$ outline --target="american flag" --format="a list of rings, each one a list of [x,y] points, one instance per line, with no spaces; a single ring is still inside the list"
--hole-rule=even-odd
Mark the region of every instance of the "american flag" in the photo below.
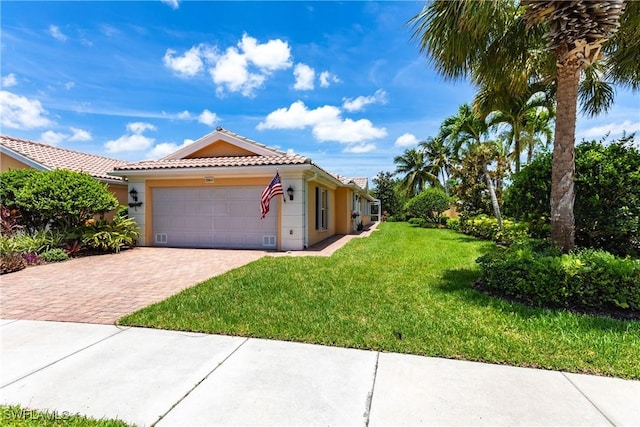
[[[283,195],[283,190],[279,174],[277,171],[276,174],[269,185],[265,188],[261,196],[261,215],[260,219],[264,219],[267,215],[269,211],[269,207],[270,201],[274,196],[279,195]]]

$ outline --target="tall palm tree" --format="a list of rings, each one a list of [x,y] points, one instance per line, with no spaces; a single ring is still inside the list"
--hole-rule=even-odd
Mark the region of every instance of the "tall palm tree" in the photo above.
[[[420,142],[419,147],[422,150],[425,160],[430,166],[432,173],[440,178],[440,184],[447,192],[447,182],[450,176],[451,164],[451,149],[445,142],[441,136],[427,138],[427,140]]]
[[[521,156],[524,148],[522,138],[527,129],[527,118],[530,111],[540,108],[553,109],[551,99],[553,87],[549,85],[530,84],[523,93],[518,94],[506,87],[500,87],[494,86],[481,88],[474,100],[474,109],[487,121],[488,129],[497,128],[503,125],[509,126],[511,138],[512,154],[515,166],[515,172],[520,172]]]
[[[554,109],[540,108],[536,108],[527,112],[525,119],[525,126],[523,140],[523,144],[527,151],[527,164],[531,164],[536,147],[541,147],[548,148],[553,139],[553,128],[552,124],[554,117]],[[544,142],[541,138],[544,137]]]
[[[409,198],[413,197],[423,191],[428,183],[437,185],[438,177],[432,173],[430,165],[426,162],[422,150],[415,148],[411,148],[404,151],[403,154],[394,158],[394,163],[397,164],[395,173],[403,175],[401,179],[401,185]]]
[[[612,88],[608,82],[622,84],[636,90],[640,87],[640,12],[640,2],[626,2],[622,0],[521,0],[462,0],[456,1],[434,0],[409,21],[414,27],[414,37],[419,40],[421,51],[427,52],[429,60],[444,77],[454,79],[469,77],[480,87],[508,87],[519,93],[531,82],[547,83],[554,82],[556,86],[557,115],[555,131],[551,197],[552,239],[564,249],[569,251],[574,245],[574,228],[573,203],[575,198],[573,181],[575,172],[574,155],[577,104],[579,89],[593,103],[583,103],[583,109],[590,114],[598,113],[611,106],[610,102],[598,102],[612,98],[587,93],[588,88],[601,94]],[[590,73],[591,84],[580,86],[580,76],[597,64],[603,73]]]
[[[469,153],[475,153],[483,143],[483,138],[487,135],[488,129],[485,121],[480,118],[473,110],[469,104],[464,104],[460,106],[456,115],[446,118],[441,125],[439,137],[448,142],[455,156],[459,158],[463,148]],[[487,163],[483,163],[483,171],[490,196],[493,209],[500,228],[502,228],[502,220],[498,201],[493,181],[489,172]]]

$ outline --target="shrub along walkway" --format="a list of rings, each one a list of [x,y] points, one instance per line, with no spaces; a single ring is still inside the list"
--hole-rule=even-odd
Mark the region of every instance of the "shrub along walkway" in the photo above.
[[[0,318],[113,324],[121,317],[151,304],[165,299],[204,280],[263,257],[267,253],[262,251],[159,248],[144,247],[113,254],[76,258],[68,261],[32,267],[16,272],[0,276],[0,291],[2,299],[0,306]]]

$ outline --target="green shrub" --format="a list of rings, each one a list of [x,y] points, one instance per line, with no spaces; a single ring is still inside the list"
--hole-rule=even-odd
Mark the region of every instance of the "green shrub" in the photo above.
[[[631,137],[624,137],[619,140],[606,145],[601,141],[582,142],[576,148],[575,199],[574,209],[576,246],[600,248],[618,255],[640,256],[640,149],[632,144]],[[531,164],[512,176],[512,183],[505,193],[504,213],[518,219],[536,223],[532,227],[533,234],[548,237],[549,229],[551,178],[551,153],[546,153],[534,159]]]
[[[536,306],[588,309],[625,310],[640,311],[640,260],[617,257],[603,250],[584,249],[562,255],[558,249],[527,243],[506,248],[498,247],[478,259],[482,272],[481,283],[487,288],[502,295]]]
[[[455,231],[459,231],[460,229],[460,219],[458,218],[447,218],[446,222],[446,226],[447,228]]]
[[[67,260],[69,257],[67,253],[64,249],[60,248],[53,248],[55,249],[50,249],[40,254],[41,259],[47,262],[58,262]]]
[[[417,227],[422,227],[422,226],[426,221],[425,219],[421,218],[413,218],[409,219],[408,223]]]
[[[433,187],[425,190],[408,201],[405,206],[405,209],[408,215],[414,217],[419,218],[436,223],[439,223],[441,217],[443,212],[450,208],[450,197],[441,189]]]
[[[23,225],[30,231],[49,229],[67,231],[82,225],[87,219],[91,218],[96,214],[103,214],[117,207],[118,203],[114,195],[109,192],[106,185],[99,182],[88,174],[65,170],[54,170],[52,171],[33,171],[21,174],[11,171],[0,174],[0,179],[4,183],[7,179],[11,187],[4,194],[3,202],[9,207],[16,206],[21,212]]]
[[[117,216],[111,222],[99,221],[92,225],[84,229],[81,240],[83,245],[89,248],[101,251],[110,252],[119,252],[122,247],[127,246],[134,246],[136,240],[140,234],[138,227],[134,219]]]
[[[503,219],[503,228],[500,229],[496,218],[480,215],[476,217],[466,218],[462,218],[459,223],[458,230],[463,233],[487,240],[492,240],[500,243],[509,245],[529,238],[528,225],[524,222],[518,222],[507,219]]]

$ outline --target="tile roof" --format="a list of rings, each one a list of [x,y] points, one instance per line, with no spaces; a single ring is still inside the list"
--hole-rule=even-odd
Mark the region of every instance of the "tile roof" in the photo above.
[[[311,164],[311,160],[303,156],[295,155],[259,156],[254,156],[219,157],[203,158],[178,159],[168,160],[164,159],[158,160],[149,160],[117,166],[114,171],[147,170],[174,169],[229,167],[250,166],[257,166],[298,165],[307,163]]]
[[[41,165],[46,169],[67,169],[81,172],[85,172],[100,180],[122,181],[122,178],[107,174],[116,167],[126,165],[126,161],[119,160],[86,153],[79,152],[32,141],[12,137],[3,135],[0,135],[0,145],[31,160],[36,163]]]
[[[344,185],[348,185],[352,183],[364,190],[367,186],[368,180],[366,177],[346,177],[338,174],[330,173],[330,174],[338,180]]]
[[[287,153],[270,146],[261,143],[233,132],[220,126],[219,125],[216,129],[217,132],[223,133],[244,141],[251,144],[255,145],[259,147],[273,151],[275,153],[283,155],[287,155]]]

